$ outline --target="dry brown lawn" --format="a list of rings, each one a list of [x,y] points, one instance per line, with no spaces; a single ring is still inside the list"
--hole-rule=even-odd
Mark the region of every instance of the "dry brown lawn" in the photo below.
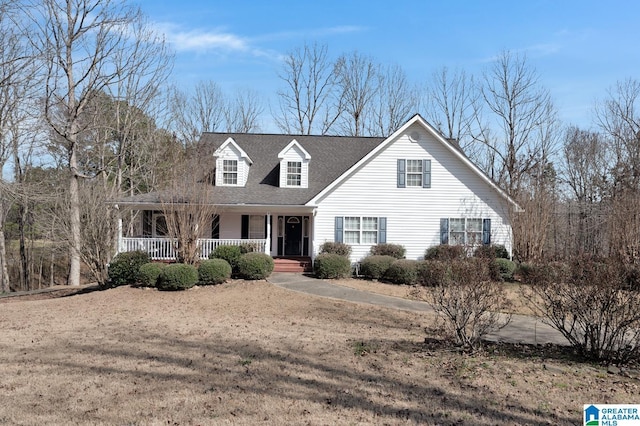
[[[350,279],[332,280],[331,282],[339,285],[384,295],[416,300],[417,298],[412,286],[390,284],[373,280],[357,279],[348,278]],[[521,285],[517,283],[499,283],[503,287],[509,308],[504,311],[509,313],[527,315],[533,315],[534,313],[524,298],[521,289]]]
[[[71,296],[37,300],[25,297],[0,299],[0,424],[42,425],[104,424],[125,425],[274,425],[463,424],[467,425],[580,424],[583,403],[638,403],[639,379],[608,373],[606,368],[570,360],[560,351],[519,346],[495,345],[482,354],[467,355],[451,350],[424,333],[434,320],[427,315],[336,301],[286,291],[265,282],[234,282],[219,286],[195,288],[185,292],[166,292],[126,287]]]

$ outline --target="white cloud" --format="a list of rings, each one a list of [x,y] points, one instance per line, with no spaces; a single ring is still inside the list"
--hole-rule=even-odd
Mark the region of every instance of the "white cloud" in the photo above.
[[[237,35],[219,30],[204,30],[198,29],[186,31],[182,30],[179,26],[168,23],[157,23],[155,26],[157,31],[165,35],[167,41],[178,51],[192,51],[201,52],[213,50],[228,52],[247,52],[252,50],[247,39]]]

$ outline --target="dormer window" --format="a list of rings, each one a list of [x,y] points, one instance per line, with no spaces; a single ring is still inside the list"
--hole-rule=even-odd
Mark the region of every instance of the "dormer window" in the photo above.
[[[238,185],[238,160],[223,160],[223,185]]]
[[[310,154],[294,139],[277,155],[280,160],[280,187],[299,188],[308,188],[309,183],[308,178],[309,163],[311,158]]]
[[[287,186],[301,186],[302,180],[302,162],[289,161],[287,164]]]
[[[216,160],[215,186],[245,186],[247,181],[250,166],[253,162],[246,153],[232,138],[228,138],[214,153]]]

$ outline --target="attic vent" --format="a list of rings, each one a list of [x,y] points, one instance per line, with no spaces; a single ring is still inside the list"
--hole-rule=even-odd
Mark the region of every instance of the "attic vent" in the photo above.
[[[420,134],[416,131],[414,131],[409,134],[409,138],[411,142],[416,142],[420,140]]]

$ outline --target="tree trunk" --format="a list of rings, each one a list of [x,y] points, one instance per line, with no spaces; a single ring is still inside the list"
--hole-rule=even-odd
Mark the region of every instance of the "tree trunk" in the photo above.
[[[4,200],[0,202],[0,292],[4,293],[8,293],[10,291],[10,287],[7,264],[6,248],[5,241],[5,237],[3,228],[5,220],[5,215]]]
[[[19,241],[20,263],[21,267],[20,276],[22,287],[25,288],[30,289],[31,283],[30,284],[31,277],[29,265],[29,259],[26,244],[26,222],[28,211],[24,204],[21,202],[19,206],[18,227],[19,231]]]
[[[69,189],[70,203],[70,269],[67,284],[70,286],[80,286],[80,261],[81,239],[80,216],[79,187],[79,177],[77,173],[77,162],[74,143],[71,152],[69,162],[71,172]]]

